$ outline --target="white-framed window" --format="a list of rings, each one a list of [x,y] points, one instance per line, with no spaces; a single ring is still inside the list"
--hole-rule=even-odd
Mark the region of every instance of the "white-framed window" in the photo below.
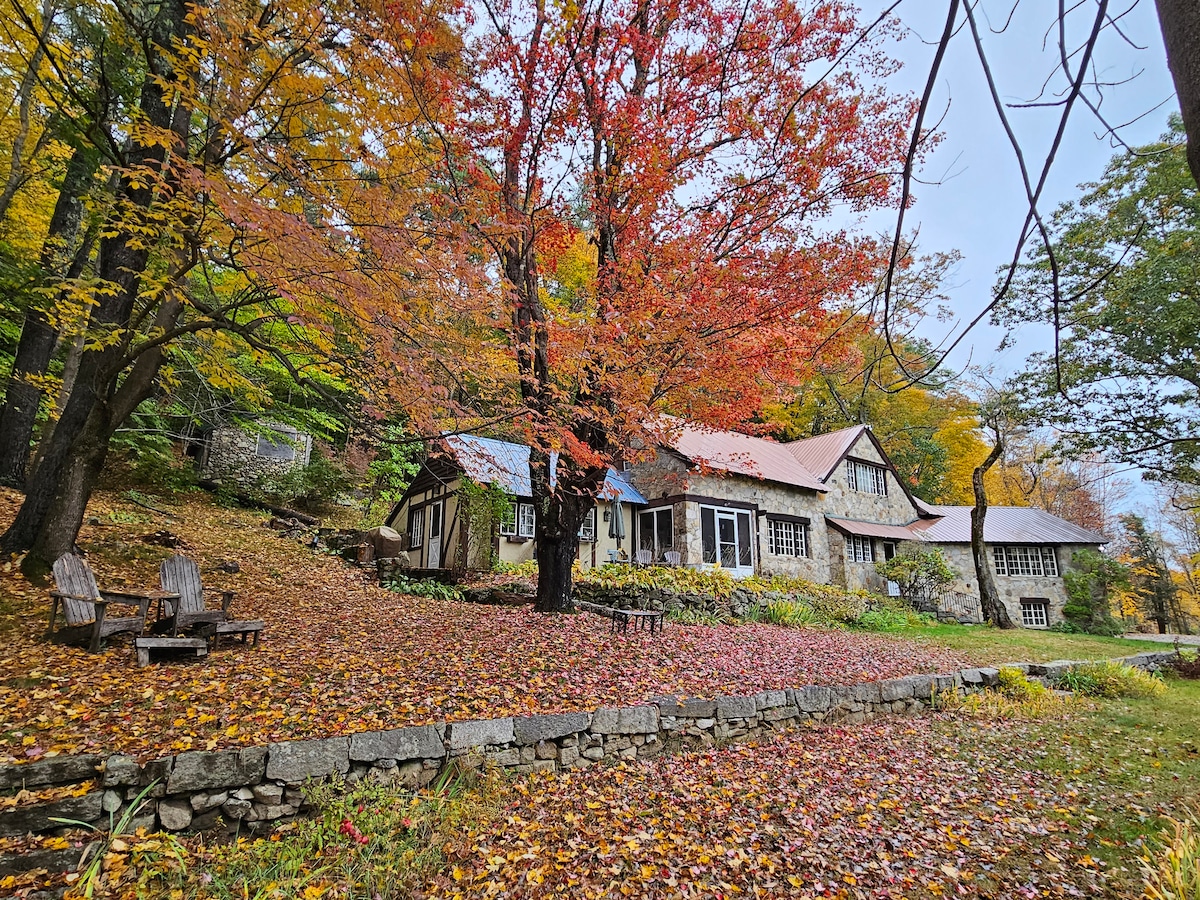
[[[500,535],[505,536],[516,536],[526,538],[534,538],[535,530],[535,514],[533,505],[529,503],[510,503],[507,508],[505,513],[500,522]]]
[[[1057,577],[1059,573],[1054,547],[1040,546],[1017,546],[998,546],[993,548],[993,560],[997,575],[1009,576]]]
[[[874,562],[874,557],[873,543],[872,538],[858,535],[846,535],[846,556],[848,561],[855,562]]]
[[[1040,598],[1021,598],[1020,603],[1022,626],[1032,628],[1043,628],[1048,627],[1048,600]]]
[[[580,541],[590,543],[595,541],[596,511],[594,506],[586,515],[581,525],[578,536]]]
[[[415,548],[422,546],[424,537],[424,507],[410,510],[409,519],[409,548]]]
[[[809,557],[808,526],[803,523],[768,519],[768,552],[774,555],[800,557]]]
[[[887,470],[883,467],[854,460],[846,460],[846,473],[847,483],[850,490],[882,496],[887,496]]]

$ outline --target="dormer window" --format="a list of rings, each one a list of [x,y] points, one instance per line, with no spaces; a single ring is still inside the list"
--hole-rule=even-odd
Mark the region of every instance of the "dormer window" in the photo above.
[[[887,470],[883,467],[854,460],[846,460],[846,476],[849,489],[858,492],[873,494],[883,496],[887,496],[887,483],[886,474]]]

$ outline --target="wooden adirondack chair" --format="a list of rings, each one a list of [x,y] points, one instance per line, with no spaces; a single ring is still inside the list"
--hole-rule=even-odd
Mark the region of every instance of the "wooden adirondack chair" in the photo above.
[[[221,610],[211,610],[207,608],[198,565],[186,556],[176,554],[160,563],[160,583],[164,591],[180,595],[178,600],[164,601],[159,608],[159,619],[153,629],[160,632],[169,632],[172,637],[177,636],[180,629],[190,628],[196,625],[216,625],[227,622],[230,618],[229,609],[234,596],[233,591],[221,591]]]
[[[65,624],[59,631],[59,635],[86,639],[90,652],[98,652],[102,640],[110,635],[123,632],[141,633],[144,629],[149,602],[152,598],[151,594],[123,591],[99,591],[89,565],[84,559],[72,553],[67,553],[58,558],[52,568],[57,589],[51,591],[52,606],[47,636],[53,636],[60,604],[64,613]],[[136,606],[139,612],[134,616],[115,617],[108,614],[109,603]]]

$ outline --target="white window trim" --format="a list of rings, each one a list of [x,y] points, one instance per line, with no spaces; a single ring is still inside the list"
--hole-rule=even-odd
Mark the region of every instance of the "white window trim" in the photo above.
[[[873,538],[857,535],[846,535],[846,555],[849,562],[862,563],[875,562]]]
[[[1022,598],[1020,601],[1021,619],[1023,627],[1030,628],[1047,628],[1049,615],[1049,600],[1042,598]]]
[[[424,532],[425,512],[424,507],[421,507],[410,510],[410,522],[409,545],[410,549],[421,547],[424,541]]]
[[[846,459],[846,478],[849,489],[853,491],[880,496],[887,496],[887,467],[851,459]]]
[[[536,520],[534,506],[530,503],[520,503],[517,508],[518,516],[518,536],[524,538],[533,538],[535,534]]]
[[[581,542],[590,543],[595,542],[596,524],[596,509],[594,506],[585,516],[580,528],[578,536]]]
[[[773,519],[767,516],[768,552],[773,555],[800,558],[809,558],[809,526],[803,523],[777,519]]]
[[[1055,547],[1040,545],[999,545],[993,547],[993,564],[997,575],[1009,577],[1060,577]]]

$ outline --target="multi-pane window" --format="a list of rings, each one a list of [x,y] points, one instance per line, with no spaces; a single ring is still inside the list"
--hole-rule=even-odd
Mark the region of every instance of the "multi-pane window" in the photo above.
[[[409,516],[409,548],[415,548],[419,547],[423,544],[424,530],[424,508],[411,509]]]
[[[535,514],[533,505],[528,503],[515,503],[509,505],[500,521],[500,534],[506,536],[517,536],[525,538],[530,538],[534,537]]]
[[[579,541],[589,543],[595,541],[596,510],[594,506],[585,517],[579,531]]]
[[[993,549],[993,557],[996,574],[1003,576],[1035,576],[1056,577],[1059,573],[1054,547],[1038,546],[998,546]]]
[[[291,461],[295,459],[296,449],[295,443],[298,433],[293,429],[282,429],[269,436],[261,434],[257,435],[256,456],[263,458],[285,461]]]
[[[768,519],[768,552],[775,555],[801,557],[809,556],[808,526],[802,523]]]
[[[846,535],[846,556],[848,561],[855,562],[874,562],[873,544],[871,538],[857,535]]]
[[[849,490],[883,496],[887,494],[886,468],[854,460],[846,460],[846,474]]]
[[[1048,601],[1044,599],[1032,599],[1024,598],[1020,600],[1022,625],[1026,627],[1048,627]]]

